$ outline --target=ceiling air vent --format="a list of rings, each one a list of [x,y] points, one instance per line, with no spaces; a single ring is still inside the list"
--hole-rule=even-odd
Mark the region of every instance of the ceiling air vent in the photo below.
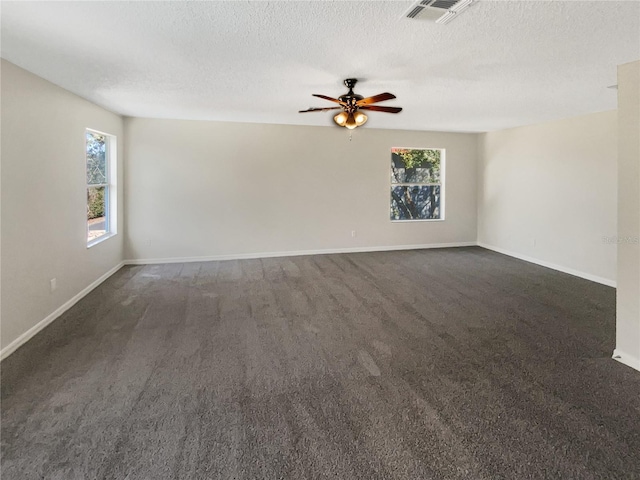
[[[416,6],[410,11],[406,14],[406,17],[409,18],[414,18],[420,14],[424,8],[424,7],[421,6],[420,5]]]
[[[437,23],[445,24],[449,22],[469,6],[475,0],[420,0],[411,6],[404,16],[407,18],[433,21]]]
[[[431,3],[431,7],[436,8],[440,8],[448,10],[452,8],[457,2],[458,4],[458,0],[436,0]]]

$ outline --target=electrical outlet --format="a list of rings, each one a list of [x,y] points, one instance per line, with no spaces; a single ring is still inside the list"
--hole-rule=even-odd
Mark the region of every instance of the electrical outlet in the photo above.
[[[536,239],[534,237],[531,242],[533,247],[536,247],[537,243]]]
[[[57,288],[57,280],[56,278],[52,278],[50,281],[50,292],[53,293]]]
[[[352,230],[351,233],[351,235],[354,239],[357,235],[357,234],[356,230]]]

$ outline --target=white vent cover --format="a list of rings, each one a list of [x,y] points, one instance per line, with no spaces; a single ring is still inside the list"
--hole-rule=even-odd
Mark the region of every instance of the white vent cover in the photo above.
[[[405,13],[404,17],[412,19],[417,19],[433,21],[437,23],[446,24],[454,18],[470,5],[475,0],[420,0],[412,5],[409,10]]]

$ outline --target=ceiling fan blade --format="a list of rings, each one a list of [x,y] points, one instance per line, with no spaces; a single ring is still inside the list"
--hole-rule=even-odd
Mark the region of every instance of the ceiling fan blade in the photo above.
[[[397,97],[390,93],[386,92],[374,96],[361,99],[356,102],[356,105],[360,106],[365,105],[369,105],[375,103],[393,99]]]
[[[392,107],[380,106],[371,105],[367,106],[360,106],[359,109],[364,110],[368,110],[384,112],[389,113],[398,113],[402,111],[402,107]]]
[[[328,107],[326,108],[310,108],[306,110],[299,111],[299,113],[313,112],[316,111],[325,111],[339,109],[343,108],[341,107]]]
[[[337,103],[342,104],[340,105],[345,105],[345,103],[337,99],[323,95],[317,94],[312,94],[313,96],[327,100]]]

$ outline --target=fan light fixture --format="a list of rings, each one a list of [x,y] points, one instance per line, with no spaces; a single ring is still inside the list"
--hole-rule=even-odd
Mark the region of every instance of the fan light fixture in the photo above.
[[[354,129],[362,125],[367,121],[368,117],[361,112],[357,111],[354,113],[348,113],[344,111],[334,116],[334,120],[337,125],[350,129]]]
[[[323,111],[340,109],[342,111],[333,117],[334,121],[337,125],[351,130],[363,125],[367,122],[368,118],[361,110],[371,110],[390,113],[399,113],[403,109],[399,107],[389,107],[373,105],[375,103],[396,98],[392,93],[384,93],[366,98],[353,92],[353,88],[358,80],[354,78],[345,79],[344,83],[349,89],[348,93],[337,98],[316,94],[312,95],[338,104],[341,106],[320,108],[310,108],[306,110],[300,111],[300,113],[316,111]]]
[[[344,127],[345,126],[347,121],[348,115],[347,113],[343,111],[338,114],[334,116],[334,119],[335,123],[342,127]]]

